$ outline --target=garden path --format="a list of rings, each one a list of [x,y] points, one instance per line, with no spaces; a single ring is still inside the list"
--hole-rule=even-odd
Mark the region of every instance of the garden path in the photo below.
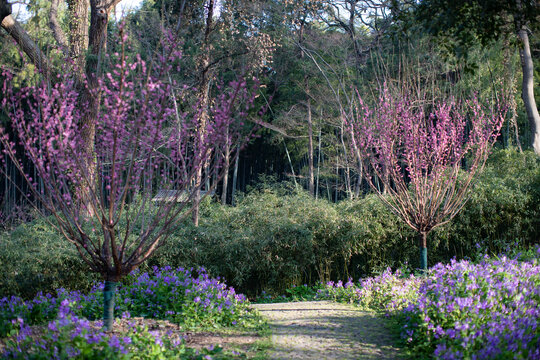
[[[268,359],[318,359],[399,359],[402,355],[399,349],[393,346],[393,340],[384,323],[376,314],[360,310],[351,305],[337,303],[329,301],[311,301],[303,302],[260,304],[252,305],[265,317],[269,320],[272,336],[273,348]]]

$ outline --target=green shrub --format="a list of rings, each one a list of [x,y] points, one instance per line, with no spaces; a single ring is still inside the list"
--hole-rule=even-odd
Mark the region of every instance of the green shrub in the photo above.
[[[254,189],[240,197],[235,207],[223,206],[207,200],[201,205],[200,227],[194,227],[189,219],[143,267],[145,271],[150,266],[205,267],[211,275],[224,277],[228,283],[244,293],[253,296],[265,291],[272,295],[283,294],[287,289],[304,284],[312,285],[321,282],[345,280],[349,277],[357,278],[380,273],[389,267],[394,269],[419,264],[419,255],[415,233],[387,209],[376,195],[368,195],[358,200],[332,204],[325,200],[315,200],[308,194],[289,185],[258,184]],[[533,152],[521,154],[514,150],[499,150],[493,154],[484,172],[479,178],[468,202],[452,222],[433,231],[428,238],[428,260],[430,265],[454,258],[476,258],[487,252],[493,254],[538,243],[540,236],[540,161]],[[54,231],[41,219],[32,223],[18,227],[11,235],[4,233],[0,245],[0,265],[5,276],[0,280],[0,296],[15,294],[31,296],[40,290],[51,291],[56,287],[87,288],[95,277],[90,275],[70,244]]]
[[[338,204],[338,208],[343,217],[349,222],[350,232],[348,236],[354,243],[353,254],[350,265],[352,269],[351,276],[356,277],[378,273],[389,267],[396,268],[410,262],[414,263],[418,255],[416,250],[415,233],[397,217],[393,215],[376,195],[372,194],[359,200],[353,201],[346,201]],[[348,276],[340,277],[344,281]]]
[[[79,257],[74,246],[66,240],[48,224],[45,219],[39,219],[29,223],[20,225],[11,232],[0,233],[0,271],[2,275],[0,279],[0,297],[16,294],[25,298],[30,298],[40,291],[53,293],[58,288],[88,290],[98,276],[90,272],[88,268]]]
[[[188,224],[170,239],[168,245],[162,248],[150,262],[151,265],[167,263],[173,266],[181,265],[190,266],[205,266],[211,274],[225,277],[227,281],[243,291],[250,288],[259,290],[270,288],[283,290],[291,284],[301,283],[305,273],[311,271],[315,262],[312,234],[298,218],[297,214],[293,216],[291,199],[278,197],[275,193],[262,193],[257,196],[249,195],[236,207],[221,207],[213,205],[209,215],[201,218],[198,228]]]
[[[304,284],[310,284],[368,274],[385,268],[390,264],[400,267],[405,261],[403,256],[409,254],[413,257],[416,252],[410,250],[414,234],[410,231],[381,204],[377,197],[372,195],[356,202],[344,202],[336,205],[323,200],[315,200],[305,192],[282,188],[260,186],[242,197],[236,207],[225,207],[215,204],[206,204],[198,228],[187,222],[150,261],[149,265],[194,266],[205,266],[211,274],[222,276],[233,286],[252,296],[266,290],[274,295],[284,293],[287,289]]]
[[[454,256],[461,258],[473,258],[484,253],[492,254],[507,253],[513,249],[520,247],[527,247],[539,242],[540,238],[540,165],[540,159],[531,150],[521,154],[515,150],[498,150],[491,156],[485,171],[481,174],[468,202],[462,210],[450,224],[434,233],[434,238],[441,243],[435,250],[435,258],[439,261],[445,261]]]

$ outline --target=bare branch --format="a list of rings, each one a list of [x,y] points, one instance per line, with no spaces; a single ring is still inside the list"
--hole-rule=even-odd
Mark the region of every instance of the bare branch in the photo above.
[[[50,73],[50,64],[48,59],[34,41],[30,37],[17,20],[16,20],[10,15],[11,11],[11,8],[7,0],[1,0],[0,5],[0,13],[3,15],[8,14],[1,20],[1,27],[5,29],[14,39],[21,48],[24,53],[26,53],[34,65],[47,77]]]
[[[251,117],[247,119],[258,125],[273,131],[277,132],[283,136],[287,138],[300,138],[299,136],[295,136],[288,134],[285,130],[274,125],[263,121],[257,118],[256,118]]]

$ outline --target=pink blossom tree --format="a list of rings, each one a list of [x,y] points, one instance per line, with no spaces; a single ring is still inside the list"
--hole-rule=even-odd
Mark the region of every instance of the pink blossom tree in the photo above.
[[[494,106],[488,108],[475,97],[460,103],[453,100],[430,104],[430,112],[421,100],[413,102],[411,98],[399,93],[393,95],[386,86],[380,92],[378,102],[374,107],[368,107],[358,93],[357,102],[352,112],[346,118],[352,148],[361,166],[372,171],[366,177],[368,183],[392,212],[418,233],[422,271],[427,269],[427,237],[432,230],[449,222],[464,206],[476,175],[483,169],[489,153],[500,131],[506,110],[498,100]],[[376,186],[375,177],[382,186]]]
[[[75,78],[65,70],[54,85],[44,81],[34,86],[15,91],[9,84],[10,74],[5,72],[3,107],[10,116],[15,138],[4,129],[0,129],[1,150],[11,158],[30,187],[30,193],[25,195],[64,237],[75,246],[80,256],[93,272],[100,273],[105,281],[104,298],[104,327],[111,330],[114,317],[114,294],[118,281],[148,259],[180,225],[196,204],[192,196],[202,183],[193,180],[204,165],[203,176],[218,178],[222,175],[219,159],[244,140],[239,134],[242,119],[253,104],[254,93],[242,79],[224,88],[209,110],[209,119],[202,127],[196,105],[191,112],[180,113],[178,102],[183,92],[196,91],[178,86],[167,76],[176,57],[181,56],[171,41],[165,43],[160,56],[147,63],[138,56],[130,60],[124,51],[109,58],[109,71],[98,79],[99,86],[91,88],[101,100],[95,124],[95,139],[93,159],[88,159],[84,147],[84,126],[80,126],[88,108],[81,102]],[[23,155],[32,162],[40,181],[30,176],[23,166]],[[157,189],[166,194],[162,201],[154,201]],[[88,193],[81,199],[80,189],[87,189]]]

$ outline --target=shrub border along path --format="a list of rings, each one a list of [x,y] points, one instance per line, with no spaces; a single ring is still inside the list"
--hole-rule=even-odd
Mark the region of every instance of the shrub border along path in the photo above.
[[[269,320],[272,337],[273,348],[270,352],[269,359],[398,359],[403,356],[401,351],[393,345],[394,340],[383,320],[374,313],[363,311],[351,305],[337,303],[330,301],[309,301],[303,302],[260,304],[253,305],[261,314]]]

